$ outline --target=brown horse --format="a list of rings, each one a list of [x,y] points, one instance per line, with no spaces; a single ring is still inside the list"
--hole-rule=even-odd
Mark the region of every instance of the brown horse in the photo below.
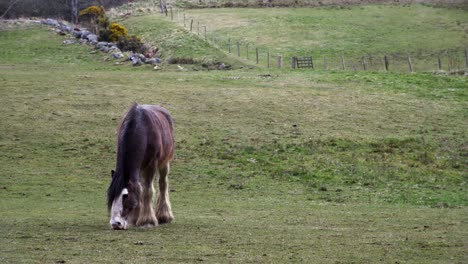
[[[135,102],[128,111],[121,122],[117,132],[117,156],[115,172],[112,170],[112,180],[108,190],[108,209],[111,215],[110,224],[113,229],[126,229],[130,226],[153,227],[165,223],[169,223],[174,219],[169,199],[168,182],[169,165],[174,155],[174,143],[173,120],[169,112],[162,107],[153,105],[139,105]],[[153,197],[154,191],[153,182],[156,172],[159,174],[159,188],[156,213],[153,208]]]

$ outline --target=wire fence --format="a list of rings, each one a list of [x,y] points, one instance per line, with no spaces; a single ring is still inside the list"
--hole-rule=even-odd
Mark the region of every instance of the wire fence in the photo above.
[[[385,54],[351,54],[347,53],[335,54],[330,54],[329,52],[313,51],[307,54],[299,54],[296,56],[276,54],[272,53],[269,48],[255,45],[256,44],[234,39],[224,33],[218,32],[205,23],[191,16],[183,9],[171,6],[160,5],[159,9],[161,13],[191,33],[196,35],[200,38],[208,43],[212,46],[239,58],[250,61],[261,67],[274,68],[290,68],[294,69],[305,68],[321,70],[338,70],[371,71],[414,72],[455,71],[466,71],[468,68],[468,48],[451,49],[422,53],[421,51],[417,52],[397,52]],[[300,67],[300,62],[305,58],[310,58],[312,63],[305,67]]]

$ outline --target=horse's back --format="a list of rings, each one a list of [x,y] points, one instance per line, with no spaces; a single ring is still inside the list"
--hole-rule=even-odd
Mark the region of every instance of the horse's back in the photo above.
[[[160,106],[156,105],[139,105],[138,108],[144,115],[143,121],[148,128],[148,144],[151,148],[155,150],[155,153],[149,155],[155,158],[158,164],[165,164],[173,159],[174,151],[174,135],[173,120],[168,110]]]

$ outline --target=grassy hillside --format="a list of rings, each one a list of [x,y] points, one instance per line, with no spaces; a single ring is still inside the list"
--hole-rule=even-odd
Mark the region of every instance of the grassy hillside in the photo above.
[[[381,4],[395,4],[395,1],[389,0],[264,0],[187,0],[166,0],[167,6],[175,6],[185,8],[199,8],[244,7],[256,8],[261,7],[310,7],[333,6],[349,6],[358,5]],[[397,4],[414,4],[416,3],[437,6],[459,8],[468,8],[466,1],[460,0],[400,0]],[[150,6],[159,5],[159,1],[147,0],[140,0],[137,4]]]
[[[268,47],[278,53],[302,55],[315,52],[321,52],[326,54],[347,53],[352,54],[414,52],[432,52],[450,49],[462,49],[468,46],[468,12],[464,10],[435,8],[419,5],[409,6],[369,6],[342,8],[256,9],[207,9],[187,10],[188,15],[209,25],[211,29],[226,36],[263,47]]]
[[[188,72],[175,70],[155,71],[148,67],[133,67],[113,64],[84,46],[62,46],[62,37],[43,29],[0,32],[0,169],[0,244],[0,263],[21,263],[198,262],[271,263],[302,262],[334,263],[339,262],[372,263],[376,262],[461,263],[466,258],[467,210],[468,205],[466,163],[468,80],[464,78],[414,74],[253,70]],[[170,176],[171,196],[176,223],[152,229],[132,229],[122,233],[109,230],[105,196],[115,158],[115,129],[122,115],[133,101],[163,105],[173,113],[176,126],[176,156]]]
[[[160,49],[160,54],[166,62],[172,58],[190,58],[195,60],[196,66],[190,66],[194,69],[201,69],[212,68],[221,63],[225,63],[233,68],[253,67],[253,63],[245,60],[240,60],[211,45],[202,39],[202,36],[198,36],[194,34],[187,34],[187,30],[173,23],[166,18],[159,14],[153,14],[142,16],[134,16],[127,19],[116,19],[117,22],[126,26],[131,33],[143,38],[145,42]],[[204,64],[204,68],[199,66]]]
[[[170,18],[157,13],[149,13],[143,8],[135,8],[137,16],[122,22],[132,30],[145,36],[147,40],[163,47],[167,52],[209,60],[214,56],[221,59],[225,59],[218,51],[211,48],[214,31],[215,46],[227,53],[229,40],[231,41],[231,58],[237,58],[237,42],[239,42],[241,58],[246,59],[247,53],[252,64],[255,59],[255,48],[260,48],[260,66],[266,66],[267,51],[271,52],[270,65],[276,65],[277,54],[283,55],[285,66],[290,67],[291,56],[314,56],[316,67],[323,69],[325,55],[328,69],[341,69],[343,54],[348,68],[362,69],[361,60],[364,55],[370,70],[383,70],[383,57],[385,53],[390,57],[391,70],[408,71],[407,58],[409,53],[412,57],[415,71],[432,71],[438,68],[437,58],[441,56],[443,70],[466,67],[464,52],[468,45],[468,11],[459,9],[437,8],[421,5],[373,5],[339,8],[281,8],[251,9],[241,8],[191,9],[174,11],[174,21],[179,27],[169,24]],[[197,33],[199,22],[203,38],[204,26],[208,26],[207,43],[202,41],[194,34],[189,38],[183,34],[183,14],[187,15],[185,30],[189,30],[190,20],[194,20],[193,32]]]

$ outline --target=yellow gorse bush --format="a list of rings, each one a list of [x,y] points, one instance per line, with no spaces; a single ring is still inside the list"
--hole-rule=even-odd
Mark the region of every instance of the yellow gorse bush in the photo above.
[[[126,37],[128,34],[128,30],[123,26],[119,24],[114,22],[115,23],[112,23],[110,28],[111,32],[110,40],[114,42],[118,40],[118,39],[122,37]]]
[[[105,11],[104,7],[100,6],[91,6],[87,8],[80,11],[79,13],[79,17],[83,17],[88,16],[93,18],[97,18],[101,16],[105,15]]]

